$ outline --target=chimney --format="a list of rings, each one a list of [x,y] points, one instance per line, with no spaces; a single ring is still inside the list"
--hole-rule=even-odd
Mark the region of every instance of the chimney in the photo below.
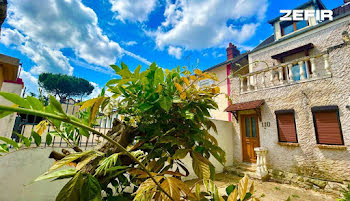
[[[233,59],[235,57],[239,55],[240,55],[240,51],[238,50],[236,46],[231,43],[229,43],[229,47],[226,49],[227,53],[227,60]]]

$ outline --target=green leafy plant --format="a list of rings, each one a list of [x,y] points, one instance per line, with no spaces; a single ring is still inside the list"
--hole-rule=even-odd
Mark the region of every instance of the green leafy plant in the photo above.
[[[8,152],[10,146],[18,149],[23,145],[28,146],[33,140],[37,145],[41,145],[41,137],[45,132],[48,125],[52,126],[56,131],[45,134],[61,137],[74,151],[74,154],[66,150],[63,154],[53,151],[49,156],[57,161],[47,172],[35,180],[71,178],[58,195],[56,200],[170,200],[174,201],[185,200],[235,200],[239,198],[243,200],[252,199],[251,192],[247,192],[248,180],[246,176],[240,183],[238,187],[230,187],[226,198],[221,197],[211,180],[214,179],[215,169],[209,159],[213,157],[221,163],[225,164],[225,152],[219,147],[216,138],[209,133],[210,128],[217,132],[215,125],[210,119],[209,110],[219,108],[214,99],[220,94],[220,88],[216,85],[200,87],[196,84],[199,80],[209,79],[218,81],[215,75],[197,69],[193,72],[183,69],[165,70],[153,63],[147,70],[140,72],[140,65],[132,73],[125,64],[121,62],[121,67],[115,65],[111,66],[120,78],[107,81],[106,88],[112,95],[107,97],[104,90],[98,97],[80,103],[80,109],[76,115],[69,115],[64,112],[61,105],[54,96],[50,96],[48,104],[43,104],[40,100],[33,97],[22,98],[10,93],[0,92],[1,96],[12,102],[15,106],[6,106],[0,105],[0,117],[16,112],[44,117],[45,119],[36,126],[30,137],[18,136],[23,140],[19,143],[4,139],[0,139],[5,143],[0,146],[0,151]],[[181,180],[189,174],[188,169],[181,160],[187,156],[192,159],[192,167],[198,178],[202,179],[207,188],[207,194],[204,198],[200,192],[192,192],[191,188]],[[92,133],[107,140],[92,150],[83,152],[79,146],[79,140],[81,136],[89,137]],[[106,116],[117,115],[112,128],[106,135],[93,128],[102,112]],[[66,165],[76,168],[67,170],[59,170]],[[46,137],[46,142],[52,142],[51,137]]]

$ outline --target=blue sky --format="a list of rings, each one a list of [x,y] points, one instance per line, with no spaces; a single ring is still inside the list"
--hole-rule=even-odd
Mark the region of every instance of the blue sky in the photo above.
[[[179,65],[193,67],[198,63],[201,70],[226,60],[226,52],[225,48],[229,42],[233,43],[243,52],[251,49],[272,34],[272,26],[267,23],[268,20],[278,16],[281,9],[291,9],[307,1],[303,0],[284,1],[272,0],[129,0],[10,0],[8,7],[8,17],[3,25],[0,43],[0,53],[19,58],[24,67],[21,75],[29,92],[37,92],[37,77],[42,72],[48,72],[68,74],[84,78],[92,82],[97,87],[92,96],[96,95],[107,81],[113,77],[113,71],[108,66],[114,63],[118,65],[122,61],[132,69],[140,65],[145,69],[151,62],[155,62],[163,68],[173,68]],[[343,0],[323,0],[326,7],[330,9],[343,4]]]

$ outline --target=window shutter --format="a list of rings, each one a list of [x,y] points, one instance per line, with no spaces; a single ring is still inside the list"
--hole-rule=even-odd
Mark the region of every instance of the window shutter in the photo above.
[[[297,143],[296,127],[295,124],[294,112],[284,113],[280,113],[276,112],[277,121],[278,129],[279,141],[282,142],[286,142]]]
[[[315,128],[317,140],[319,144],[339,145],[343,145],[343,141],[338,113],[337,111],[317,111],[319,112],[314,112],[314,118]]]

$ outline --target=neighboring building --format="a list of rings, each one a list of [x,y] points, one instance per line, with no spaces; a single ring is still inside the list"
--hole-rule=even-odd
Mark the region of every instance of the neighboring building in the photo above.
[[[236,150],[234,161],[256,163],[256,154],[253,149],[260,146],[268,149],[267,162],[269,168],[292,172],[311,177],[341,182],[350,180],[350,112],[349,108],[350,82],[350,46],[349,42],[350,24],[350,5],[349,0],[345,0],[343,5],[334,9],[334,20],[321,22],[312,17],[306,21],[294,22],[282,22],[277,18],[268,22],[274,26],[274,34],[263,42],[249,53],[249,74],[242,73],[240,77],[234,77],[231,81],[231,96],[234,103],[225,110],[234,115],[232,119],[235,134],[233,145]],[[297,9],[325,9],[323,3],[319,0],[310,0]]]
[[[20,64],[19,59],[8,56],[1,54],[0,55],[0,91],[9,92],[14,93],[20,95],[22,91],[24,84],[21,78],[18,78],[18,74]],[[13,114],[1,119],[0,120],[0,136],[11,137],[14,124],[16,116],[17,115]],[[1,97],[0,98],[0,104],[4,104],[11,105],[11,103]]]
[[[229,47],[226,49],[227,53],[227,60],[203,71],[213,73],[217,75],[219,81],[215,84],[219,85],[221,93],[223,93],[216,98],[216,102],[218,103],[219,109],[210,111],[212,118],[218,120],[231,121],[232,117],[230,113],[224,112],[225,108],[231,104],[228,98],[223,94],[227,94],[230,96],[232,88],[231,79],[227,79],[230,75],[239,70],[243,72],[248,70],[247,66],[248,62],[248,52],[241,54],[237,47],[231,43],[229,43]],[[214,84],[207,80],[202,80],[199,84],[200,86]]]

